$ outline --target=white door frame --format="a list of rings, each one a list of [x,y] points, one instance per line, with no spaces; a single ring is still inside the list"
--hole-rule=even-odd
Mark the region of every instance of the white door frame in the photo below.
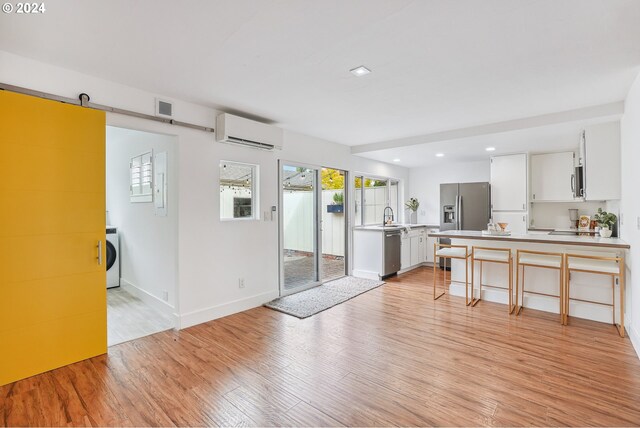
[[[302,162],[290,161],[278,159],[278,192],[279,214],[278,218],[279,238],[278,255],[279,269],[279,284],[280,296],[285,296],[316,287],[323,284],[320,259],[322,256],[322,239],[321,235],[322,227],[322,219],[320,210],[322,201],[322,193],[321,172],[323,168],[329,168]],[[315,268],[318,276],[318,280],[312,282],[307,285],[288,290],[284,288],[284,230],[283,189],[284,182],[283,165],[306,168],[314,171],[314,178],[315,182],[314,193],[314,246]],[[339,168],[330,168],[343,172],[345,176],[343,193],[344,197],[345,232],[345,246],[344,251],[345,277],[348,273],[349,263],[348,264],[349,246],[349,218],[350,198],[348,192],[348,184],[349,172]]]

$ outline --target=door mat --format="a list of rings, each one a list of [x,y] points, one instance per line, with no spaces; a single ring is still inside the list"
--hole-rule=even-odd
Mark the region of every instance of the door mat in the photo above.
[[[303,319],[335,306],[361,294],[383,285],[383,281],[372,280],[347,276],[324,284],[311,289],[294,294],[279,298],[265,304],[266,307]]]

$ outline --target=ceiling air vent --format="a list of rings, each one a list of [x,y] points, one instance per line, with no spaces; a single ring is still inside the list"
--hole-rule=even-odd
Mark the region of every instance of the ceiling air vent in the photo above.
[[[156,116],[171,118],[172,118],[173,105],[170,102],[158,99],[156,99]]]

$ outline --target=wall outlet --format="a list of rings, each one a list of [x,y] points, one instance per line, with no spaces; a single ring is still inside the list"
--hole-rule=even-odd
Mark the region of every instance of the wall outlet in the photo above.
[[[640,216],[638,217],[637,218],[637,229],[640,230]]]
[[[168,302],[169,300],[169,296],[168,291],[163,291],[162,293],[162,297],[164,301]]]
[[[244,278],[240,278],[239,281],[238,285],[240,289],[241,289],[245,288],[245,285]]]

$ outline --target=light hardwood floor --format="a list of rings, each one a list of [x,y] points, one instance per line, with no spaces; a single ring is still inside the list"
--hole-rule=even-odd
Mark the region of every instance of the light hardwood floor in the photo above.
[[[111,347],[108,354],[0,388],[0,423],[7,425],[249,425],[272,426],[506,425],[640,425],[640,362],[628,339],[618,337],[614,326],[572,318],[569,326],[562,326],[555,315],[528,310],[520,317],[508,316],[503,305],[481,302],[474,308],[465,307],[462,298],[446,296],[435,302],[432,298],[430,269],[417,269],[338,306],[303,321],[262,307],[177,332],[168,331]]]

